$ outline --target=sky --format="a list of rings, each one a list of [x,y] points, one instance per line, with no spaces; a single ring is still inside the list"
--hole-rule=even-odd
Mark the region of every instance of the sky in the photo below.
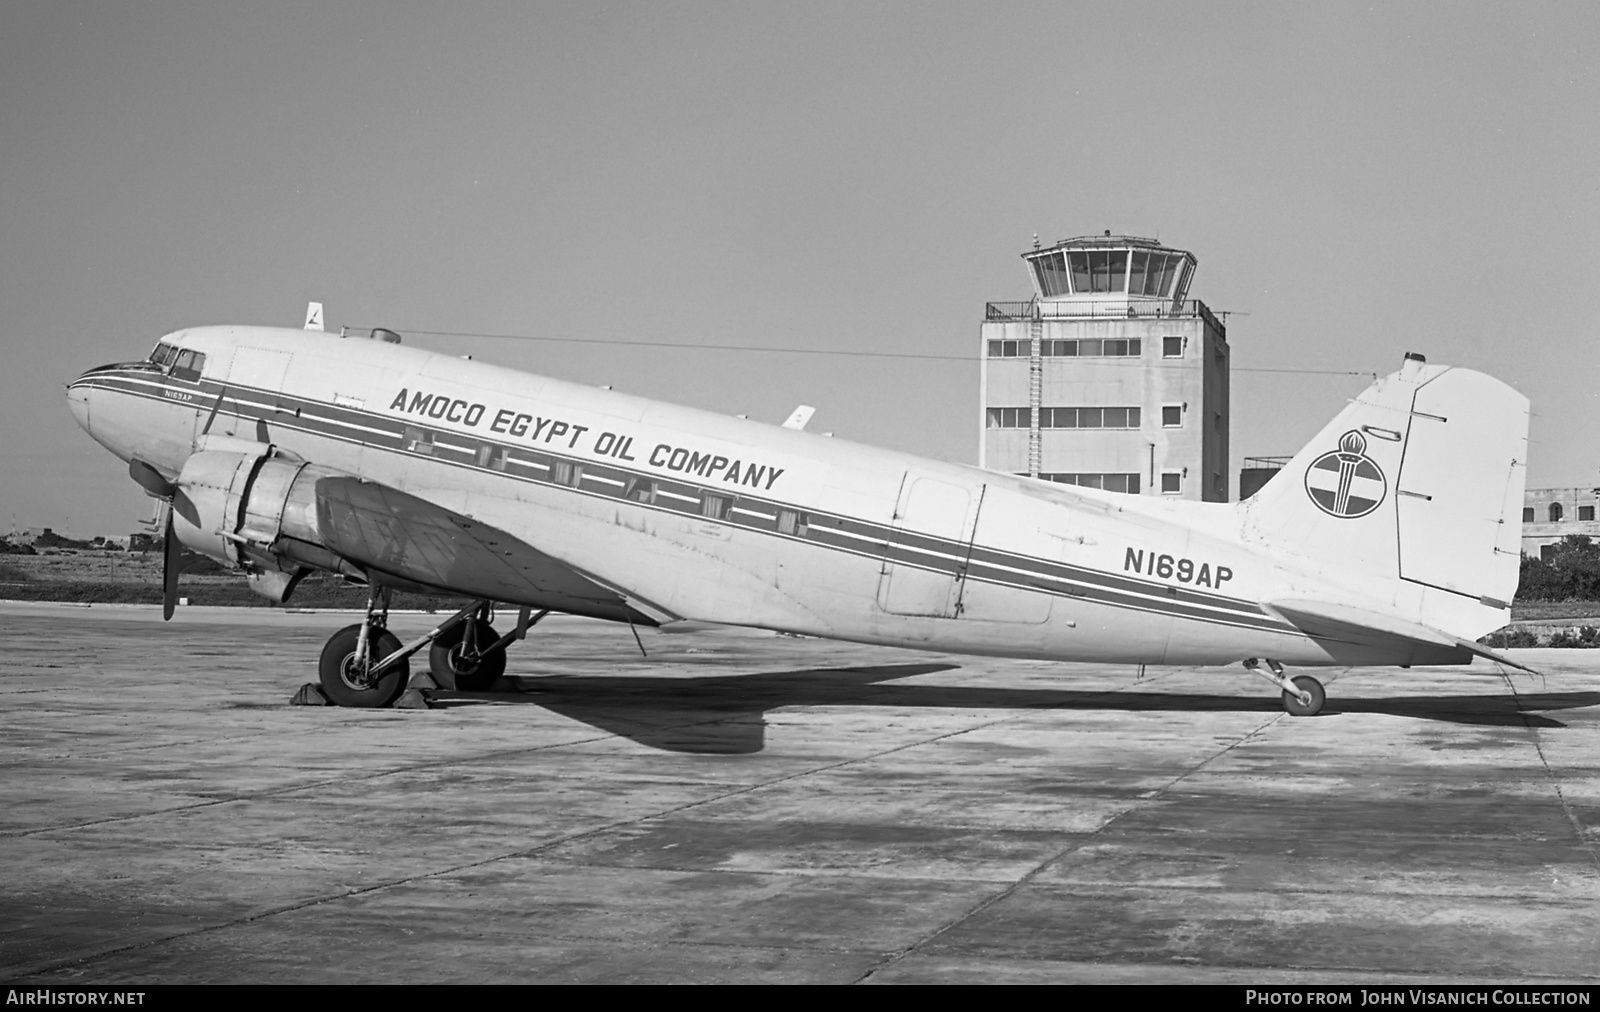
[[[91,366],[143,357],[162,333],[211,322],[300,326],[308,300],[324,301],[329,329],[390,326],[413,345],[775,423],[802,402],[818,407],[811,429],[946,460],[977,462],[979,326],[986,301],[1026,300],[1032,292],[1020,255],[1033,243],[1104,231],[1154,237],[1199,257],[1192,295],[1231,315],[1233,488],[1242,456],[1293,454],[1372,378],[1398,368],[1405,351],[1492,373],[1533,400],[1529,486],[1600,486],[1593,301],[1600,225],[1600,6],[1589,3],[527,3],[0,3],[0,529],[49,526],[81,535],[133,532],[152,510],[121,464],[75,426],[62,385]],[[757,352],[625,346],[600,341],[737,345]],[[866,358],[782,350],[905,352],[933,359]],[[514,335],[521,339],[431,336],[425,330]]]

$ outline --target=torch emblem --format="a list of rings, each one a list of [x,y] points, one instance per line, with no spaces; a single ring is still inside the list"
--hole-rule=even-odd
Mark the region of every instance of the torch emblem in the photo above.
[[[1386,496],[1387,480],[1374,461],[1365,455],[1366,439],[1359,431],[1350,430],[1339,439],[1339,449],[1321,455],[1312,462],[1305,472],[1305,488],[1312,501],[1325,513],[1340,518],[1357,518],[1369,514],[1379,506]]]

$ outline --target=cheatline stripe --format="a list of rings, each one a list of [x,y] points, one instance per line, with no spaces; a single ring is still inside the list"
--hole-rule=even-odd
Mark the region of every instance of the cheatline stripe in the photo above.
[[[535,482],[610,499],[620,498],[630,477],[655,482],[657,500],[632,504],[772,534],[862,556],[989,583],[1215,623],[1288,631],[1295,628],[1268,615],[1255,603],[1163,583],[1152,583],[1070,564],[1034,558],[846,516],[793,507],[741,493],[742,486],[700,486],[612,465],[426,426],[357,409],[265,390],[207,381],[199,386],[169,379],[166,383],[103,374],[85,377],[72,384],[127,393],[170,404],[167,389],[178,389],[194,398],[186,403],[201,409],[223,396],[217,411],[246,422],[258,417],[241,411],[248,406],[267,410],[266,425],[393,451],[516,480]],[[777,512],[782,508],[807,517],[805,533],[783,534],[777,531]],[[707,494],[737,501],[720,519],[702,515],[699,506]],[[553,482],[556,461],[566,461],[583,470],[579,487]],[[403,448],[407,428],[433,439],[432,455]],[[478,449],[486,447],[504,452],[504,468],[476,464]],[[512,469],[544,471],[544,478],[515,473]],[[590,483],[614,486],[611,491],[582,486]]]

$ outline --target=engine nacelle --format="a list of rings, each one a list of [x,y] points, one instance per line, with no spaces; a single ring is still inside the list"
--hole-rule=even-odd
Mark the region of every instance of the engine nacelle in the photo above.
[[[342,472],[306,462],[266,444],[250,444],[247,448],[209,449],[191,454],[177,479],[173,503],[175,536],[185,546],[228,567],[245,571],[252,589],[273,600],[284,601],[307,566],[351,574],[358,572],[325,547],[317,522],[316,481]]]

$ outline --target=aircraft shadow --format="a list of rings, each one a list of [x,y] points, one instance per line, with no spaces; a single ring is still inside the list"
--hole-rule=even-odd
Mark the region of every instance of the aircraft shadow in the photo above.
[[[492,692],[438,694],[433,705],[446,708],[484,702],[532,704],[660,750],[702,754],[751,754],[763,750],[767,712],[783,707],[853,705],[963,709],[1020,709],[1131,712],[1276,712],[1282,708],[1278,695],[1243,696],[1149,691],[990,688],[970,685],[883,684],[902,678],[955,669],[954,663],[924,663],[677,678],[636,677],[514,676],[502,679]],[[1344,698],[1332,690],[1323,714],[1374,713],[1467,725],[1562,728],[1568,725],[1536,712],[1600,705],[1600,692]]]

